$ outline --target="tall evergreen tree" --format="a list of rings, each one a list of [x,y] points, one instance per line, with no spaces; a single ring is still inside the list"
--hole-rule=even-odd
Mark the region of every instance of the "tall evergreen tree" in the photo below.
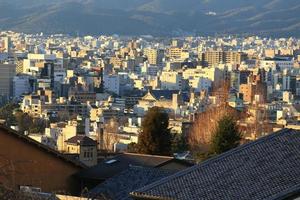
[[[169,123],[169,118],[167,113],[161,108],[157,107],[152,107],[154,108],[149,109],[142,123],[142,130],[139,136],[138,145],[138,151],[139,153],[156,155],[170,155],[171,151],[171,142],[172,136],[171,136],[169,128],[168,129]]]
[[[215,131],[214,132],[210,148],[212,154],[221,154],[229,150],[238,146],[240,142],[242,136],[240,131],[239,130],[235,120],[231,116],[225,115],[225,116],[221,118],[218,122],[218,124]]]

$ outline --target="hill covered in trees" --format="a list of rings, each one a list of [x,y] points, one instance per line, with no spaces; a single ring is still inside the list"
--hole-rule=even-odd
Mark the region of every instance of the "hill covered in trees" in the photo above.
[[[276,36],[298,36],[300,27],[299,21],[300,15],[300,2],[297,0],[255,0],[251,1],[247,0],[179,0],[63,0],[0,0],[0,28],[32,33],[41,32],[49,33],[90,34],[94,35],[101,34],[110,34],[133,35],[147,34],[158,35],[173,35],[185,33],[192,33],[204,35],[207,34],[211,35],[216,33],[223,34],[231,33],[236,34],[256,34]]]

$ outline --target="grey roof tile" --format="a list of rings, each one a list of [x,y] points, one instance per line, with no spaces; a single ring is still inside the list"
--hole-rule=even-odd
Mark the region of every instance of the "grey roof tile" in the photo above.
[[[94,188],[89,192],[88,197],[93,198],[105,197],[107,199],[122,200],[126,200],[133,199],[129,195],[130,192],[165,177],[174,173],[175,172],[163,170],[155,168],[149,168],[134,166],[132,166],[128,169],[123,171],[117,175],[107,180],[101,184]]]
[[[264,199],[268,200],[279,199],[283,199],[300,191],[300,131],[285,129],[251,143],[241,146],[186,170],[182,171],[130,193],[135,197],[149,197],[159,199],[178,199],[182,200],[205,199]]]
[[[159,156],[150,155],[138,154],[129,153],[125,153],[116,156],[110,159],[104,161],[100,163],[93,167],[83,170],[76,175],[76,176],[80,178],[84,178],[100,180],[105,180],[112,177],[116,175],[122,171],[127,169],[131,166],[132,166],[155,167],[174,159],[173,157]],[[113,160],[117,161],[115,162],[110,163],[109,161],[113,161]]]

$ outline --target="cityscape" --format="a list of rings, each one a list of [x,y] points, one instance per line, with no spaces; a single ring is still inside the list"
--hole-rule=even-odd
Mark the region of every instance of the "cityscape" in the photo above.
[[[230,32],[210,34],[187,30],[169,30],[170,34],[160,34],[157,30],[127,34],[117,31],[112,34],[103,32],[84,34],[75,29],[70,33],[62,31],[24,31],[0,27],[0,199],[17,200],[157,200],[228,199],[282,199],[295,200],[300,199],[300,40],[296,35],[252,32],[246,30],[243,34]],[[207,16],[216,17],[219,12],[205,10]],[[212,1],[206,1],[208,7]]]

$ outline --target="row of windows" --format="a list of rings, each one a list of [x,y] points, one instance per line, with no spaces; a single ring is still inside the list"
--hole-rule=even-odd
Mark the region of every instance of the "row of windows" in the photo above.
[[[83,155],[84,158],[89,158],[93,157],[93,152],[85,151]]]

